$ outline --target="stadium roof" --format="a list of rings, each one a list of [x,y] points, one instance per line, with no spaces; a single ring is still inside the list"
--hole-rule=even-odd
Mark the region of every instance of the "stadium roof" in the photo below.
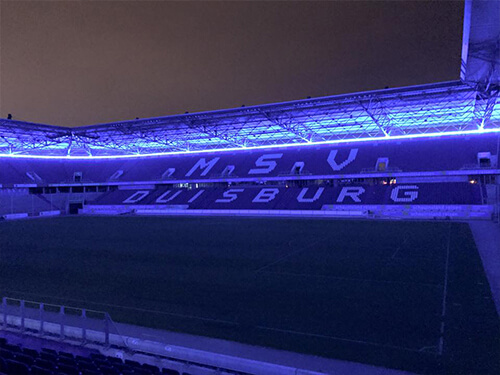
[[[490,86],[496,86],[497,92],[500,81],[500,1],[480,1],[466,0],[464,12],[463,38],[462,51],[461,74],[461,80],[470,84],[475,84],[484,89]]]
[[[0,155],[6,156],[71,157],[113,157],[179,153],[320,144],[369,140],[500,131],[500,104],[498,93],[486,96],[472,87],[457,81],[404,88],[382,90],[301,100],[290,102],[163,117],[70,128],[0,119]]]

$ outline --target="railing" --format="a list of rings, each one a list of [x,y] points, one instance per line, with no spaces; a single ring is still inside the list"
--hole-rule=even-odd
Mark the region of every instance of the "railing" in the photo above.
[[[17,331],[21,333],[29,333],[48,338],[80,343],[84,345],[90,343],[99,344],[108,347],[112,345],[120,347],[127,348],[127,344],[120,334],[110,316],[107,312],[36,302],[3,297],[0,307],[0,329]]]
[[[360,173],[381,173],[379,174],[388,173],[393,173],[402,172],[402,170],[400,168],[396,167],[386,167],[385,169],[381,170],[379,170],[375,168],[365,168],[361,169]]]

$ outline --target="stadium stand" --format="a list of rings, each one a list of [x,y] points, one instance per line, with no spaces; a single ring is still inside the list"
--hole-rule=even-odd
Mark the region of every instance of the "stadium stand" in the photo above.
[[[448,137],[440,139],[384,141],[344,145],[328,146],[279,148],[264,150],[239,151],[125,159],[72,160],[30,159],[3,159],[2,164],[6,166],[0,170],[0,180],[6,186],[21,184],[44,185],[50,184],[99,183],[118,184],[128,182],[149,182],[166,183],[194,181],[245,181],[250,182],[259,179],[277,180],[290,179],[307,179],[380,176],[404,176],[410,174],[415,174],[432,176],[434,172],[449,175],[465,175],[473,173],[490,174],[498,174],[497,153],[498,155],[498,135]]]
[[[451,183],[441,184],[430,184],[358,185],[354,184],[334,187],[322,185],[298,188],[294,187],[272,186],[259,187],[237,186],[229,188],[182,189],[162,188],[150,190],[116,190],[88,205],[80,212],[88,214],[121,214],[125,213],[148,214],[215,214],[220,213],[240,215],[255,214],[282,216],[291,215],[374,216],[418,218],[429,217],[462,217],[491,218],[491,207],[485,205],[484,188],[478,184],[464,183]]]
[[[58,351],[48,348],[41,348],[41,350],[37,350],[19,345],[11,344],[4,338],[0,338],[0,374],[18,375],[31,374],[49,375],[56,374],[72,374],[76,375],[83,374],[135,374],[148,375],[157,374],[180,375],[180,372],[171,368],[162,368],[146,363],[141,363],[131,360],[124,360],[116,357],[106,356],[97,352],[93,352],[87,356],[75,355],[71,353],[63,351]],[[183,375],[188,375],[188,372],[182,372]]]
[[[461,81],[448,82],[216,111],[70,128],[0,119],[0,220],[73,214],[96,215],[289,216],[364,219],[393,219],[500,220],[500,121],[498,63],[498,36],[498,3],[466,1]],[[294,239],[284,228],[288,223],[272,226],[285,237],[268,244],[263,226],[257,226],[249,236],[263,236],[254,247],[226,238],[227,249],[216,242],[204,248],[214,229],[206,225],[204,238],[193,238],[192,248],[176,242],[177,238],[196,237],[177,217],[167,223],[179,229],[165,242],[131,250],[122,269],[100,275],[87,259],[67,260],[53,268],[37,268],[50,249],[54,265],[60,257],[58,243],[46,250],[37,241],[53,235],[42,227],[28,254],[28,270],[44,282],[30,288],[42,294],[64,280],[70,284],[79,274],[79,288],[89,288],[92,298],[111,308],[131,308],[111,304],[108,299],[135,306],[133,317],[151,312],[161,302],[170,321],[191,322],[198,334],[227,332],[259,335],[265,344],[280,346],[290,334],[289,344],[312,343],[332,357],[426,373],[498,373],[498,321],[480,259],[466,224],[435,222],[418,232],[404,220],[399,230],[371,220],[371,236],[360,236],[354,219],[343,225],[347,237],[331,240],[328,227],[321,227],[309,237],[298,222]],[[229,356],[204,353],[196,368],[193,364],[200,352],[190,346],[176,347],[183,366],[164,366],[108,355],[120,345],[107,341],[100,352],[87,348],[86,327],[70,326],[82,336],[80,348],[67,344],[62,321],[51,327],[53,337],[36,347],[29,346],[27,336],[42,334],[24,323],[28,320],[25,311],[7,317],[6,302],[2,302],[2,335],[20,331],[22,344],[0,338],[0,374],[162,374],[179,375],[276,374],[278,366],[272,363],[267,371],[237,372],[234,364],[263,366],[267,363],[234,355],[233,371],[212,362],[229,365]],[[309,323],[293,316],[284,297],[272,294],[275,290],[294,301],[316,291],[321,298],[303,309],[319,326],[326,317],[335,325],[349,314],[363,318],[364,327],[378,323],[383,339],[367,329],[359,333],[360,320],[349,326],[331,327],[329,337],[311,331],[297,332]],[[219,295],[198,280],[200,274],[206,284],[232,285],[238,283],[219,276],[222,268],[239,274],[234,280],[244,279],[244,286],[231,292],[237,295],[235,306],[226,306],[226,290],[222,296],[229,330],[215,313],[211,316],[209,299]],[[277,317],[267,311],[263,314],[270,326],[262,326],[241,306],[240,291],[250,300],[261,291],[255,285],[268,289],[273,308],[287,310]],[[121,263],[123,256],[113,247],[101,259],[94,241],[87,238],[80,242],[77,255],[91,253],[90,258]],[[129,353],[152,355],[151,342],[142,338],[144,327],[132,326],[141,333],[130,337]],[[13,263],[5,265],[5,281],[17,280],[24,286],[19,253],[13,246]],[[78,222],[106,248],[109,228],[82,221]],[[133,218],[149,222],[141,242],[164,229],[165,218]],[[138,260],[151,259],[152,277],[135,279]],[[126,279],[123,285],[108,281],[112,290],[106,295],[95,276]],[[125,248],[136,245],[123,230],[112,237]],[[43,303],[31,323],[44,328]],[[291,366],[279,374],[316,374]],[[172,354],[173,346],[157,341],[158,352]],[[222,219],[214,227],[223,226],[224,235],[237,231]],[[179,287],[166,298],[160,283]],[[388,373],[392,370],[360,368],[357,373]],[[333,294],[343,306],[326,304]],[[3,223],[6,235],[17,223]],[[81,230],[55,223],[62,231]],[[380,234],[385,246],[372,246]],[[216,270],[199,266],[214,261]],[[186,319],[199,314],[203,323]],[[76,319],[60,313],[63,322]],[[338,373],[356,373],[353,366]],[[269,270],[285,258],[286,264]],[[152,266],[172,262],[159,270]],[[53,282],[47,274],[59,272]],[[184,295],[187,286],[194,297]],[[121,345],[124,337],[114,332]],[[59,348],[51,347],[56,336]],[[480,21],[488,15],[487,27]],[[313,247],[313,255],[302,251]],[[411,346],[413,335],[419,345]],[[196,283],[182,283],[191,277]],[[330,293],[323,299],[322,288]],[[424,331],[433,332],[429,340]],[[349,339],[336,337],[341,332]]]
[[[419,139],[392,140],[303,147],[270,148],[265,150],[245,150],[113,159],[77,159],[3,158],[0,176],[4,192],[8,189],[29,190],[35,197],[14,193],[0,205],[0,214],[27,213],[32,217],[43,211],[77,212],[78,208],[85,214],[133,212],[122,206],[130,203],[152,205],[151,198],[171,191],[158,202],[154,202],[156,210],[174,209],[220,210],[228,214],[237,210],[261,210],[264,215],[270,210],[328,210],[334,215],[332,204],[349,204],[366,205],[361,212],[377,212],[376,216],[431,217],[461,217],[470,213],[473,218],[489,218],[497,211],[495,198],[496,192],[495,176],[499,174],[498,161],[499,135],[466,135]],[[395,203],[408,203],[413,207],[423,204],[449,206],[445,209],[411,208],[418,211],[414,215],[380,208]],[[410,193],[406,192],[394,201],[388,195],[418,184],[431,182],[436,185],[418,187],[415,200],[406,200]],[[311,202],[310,198],[296,199],[302,190],[297,187],[311,190],[317,188],[318,198]],[[276,190],[276,197],[266,202],[255,190],[259,186],[270,194]],[[334,199],[325,202],[326,197],[347,194],[341,201]],[[224,204],[224,194],[235,196],[241,196]],[[359,189],[360,202],[351,198],[355,188]],[[135,185],[134,197],[127,196],[123,189],[133,189]],[[395,183],[399,186],[390,188],[376,185]],[[153,214],[152,207],[139,207]],[[175,210],[167,210],[164,214],[175,214]],[[472,211],[463,205],[475,206]],[[447,183],[443,188],[436,183]],[[476,210],[479,205],[489,205]],[[346,207],[339,210],[346,213]]]
[[[104,205],[122,204],[127,205],[166,205],[183,206],[194,209],[214,209],[218,208],[243,209],[261,208],[268,209],[320,209],[325,205],[355,204],[359,205],[380,204],[476,204],[482,204],[481,188],[478,184],[462,183],[450,183],[446,184],[390,185],[366,186],[356,185],[332,187],[328,186],[320,186],[299,188],[277,187],[268,186],[264,187],[237,187],[226,189],[170,189],[166,188],[151,190],[118,190],[94,203]]]

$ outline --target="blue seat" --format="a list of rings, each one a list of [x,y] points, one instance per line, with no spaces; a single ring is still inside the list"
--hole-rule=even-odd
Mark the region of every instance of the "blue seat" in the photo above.
[[[61,355],[58,359],[58,363],[63,365],[70,366],[77,366],[76,362],[73,358],[62,356],[61,358]]]
[[[82,355],[78,355],[74,358],[79,362],[85,362],[92,363],[92,359],[88,357],[80,356]]]
[[[59,373],[63,373],[69,375],[79,375],[80,373],[79,369],[78,368],[74,366],[70,366],[62,364],[61,364],[59,365],[58,366],[58,371]]]
[[[59,351],[59,357],[64,357],[74,359],[74,357],[72,353],[65,352],[63,351]]]
[[[21,353],[22,351],[21,347],[18,345],[5,344],[4,347],[5,349],[10,351],[13,352],[17,353]]]
[[[41,351],[40,356],[41,358],[54,363],[57,361],[57,356],[51,353]]]
[[[21,375],[29,374],[30,373],[29,368],[27,365],[13,360],[6,360],[7,363],[8,373],[12,374]]]
[[[4,358],[0,357],[0,371],[6,371],[8,368],[6,360]]]
[[[114,364],[123,364],[123,360],[119,358],[115,357],[108,356],[107,359],[108,362]]]
[[[145,363],[145,364],[142,365],[143,368],[149,371],[154,374],[156,374],[160,373],[160,369],[156,366]]]
[[[49,353],[55,356],[57,356],[58,353],[55,350],[47,348],[42,348],[41,351],[47,353]]]
[[[39,367],[35,365],[31,367],[31,374],[44,375],[52,375],[53,373],[52,371],[41,367]]]
[[[24,354],[18,353],[20,354],[16,354],[15,359],[17,361],[25,364],[29,366],[30,366],[33,364],[34,360],[32,357]]]
[[[104,365],[104,364],[99,366],[99,371],[104,374],[119,374],[119,372],[117,369],[110,365]]]
[[[94,359],[105,360],[106,360],[106,356],[105,356],[100,353],[91,353],[90,356],[90,358]]]
[[[141,367],[141,364],[139,362],[131,360],[126,359],[125,362],[125,364],[132,366]]]
[[[95,364],[91,362],[81,361],[77,361],[77,366],[80,370],[85,371],[96,371],[98,370]]]
[[[23,354],[27,355],[33,358],[37,358],[39,355],[38,351],[34,350],[35,349],[23,348],[22,350]]]
[[[11,352],[7,350],[3,349],[1,350],[0,351],[0,357],[4,358],[5,359],[14,359],[14,353]]]

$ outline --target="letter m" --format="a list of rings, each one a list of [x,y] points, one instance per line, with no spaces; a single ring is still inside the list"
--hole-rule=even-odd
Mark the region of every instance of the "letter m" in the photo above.
[[[205,158],[201,158],[186,174],[185,176],[188,177],[192,175],[197,169],[201,169],[202,171],[200,175],[205,177],[208,173],[214,166],[218,161],[221,157],[217,157],[207,162]]]

